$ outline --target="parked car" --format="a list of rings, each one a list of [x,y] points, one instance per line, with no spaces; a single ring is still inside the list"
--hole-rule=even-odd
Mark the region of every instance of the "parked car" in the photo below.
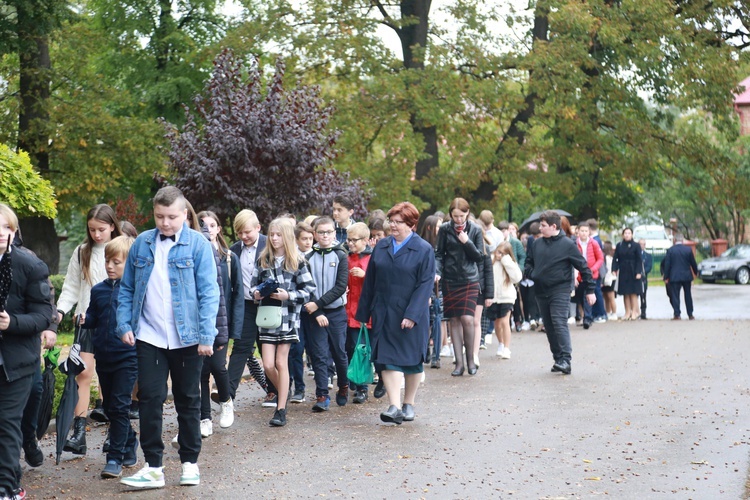
[[[698,266],[699,272],[699,276],[705,283],[711,283],[721,279],[732,279],[738,284],[748,284],[750,281],[750,245],[746,244],[739,244],[725,251],[718,257],[714,257],[703,260]]]

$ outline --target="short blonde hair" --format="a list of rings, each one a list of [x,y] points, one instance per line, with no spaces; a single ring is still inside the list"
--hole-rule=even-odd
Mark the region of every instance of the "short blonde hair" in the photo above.
[[[11,228],[14,233],[18,230],[18,219],[15,213],[8,205],[0,203],[0,215],[4,217],[7,221]]]
[[[233,227],[236,234],[240,233],[245,226],[250,225],[254,228],[260,224],[257,216],[255,212],[251,210],[247,209],[243,209],[234,217]]]
[[[350,225],[347,229],[347,236],[357,238],[370,238],[370,231],[368,227],[365,223],[361,222],[357,222]]]
[[[117,256],[127,258],[130,249],[134,241],[134,238],[122,235],[114,238],[106,244],[104,253],[105,255],[105,260],[109,260]]]

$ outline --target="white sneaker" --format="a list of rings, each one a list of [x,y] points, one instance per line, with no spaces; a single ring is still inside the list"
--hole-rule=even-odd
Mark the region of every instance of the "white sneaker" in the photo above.
[[[617,314],[615,313],[610,313],[607,317],[609,321],[617,321]]]
[[[200,476],[199,469],[197,463],[184,462],[182,465],[182,473],[180,479],[180,485],[200,485]]]
[[[489,334],[485,336],[485,344],[487,345],[491,345],[492,343],[493,335],[491,334]]]
[[[567,321],[568,324],[571,325],[575,323],[576,323],[576,321],[574,317],[569,317]]]
[[[450,350],[450,346],[446,345],[443,345],[440,351],[440,357],[451,357],[452,355]]]
[[[233,400],[230,398],[228,401],[221,403],[221,412],[219,422],[221,428],[228,428],[233,424],[234,420],[234,413]]]
[[[204,419],[200,421],[200,431],[202,438],[206,438],[212,435],[213,431],[212,421],[209,419]]]
[[[177,435],[172,439],[171,443],[172,447],[179,451],[180,447],[178,440],[179,435]]]
[[[597,317],[593,322],[598,324],[605,323],[607,320],[607,318],[605,317]]]
[[[502,354],[500,355],[501,359],[510,359],[511,357],[511,352],[506,346],[503,350]]]
[[[536,330],[538,325],[536,320],[532,319],[529,324],[530,324],[530,329],[535,330]]]
[[[328,383],[328,389],[333,389],[333,378],[330,378],[329,376]]]
[[[165,486],[165,481],[162,467],[151,467],[146,465],[133,476],[126,477],[121,479],[119,483],[136,488],[160,488]]]
[[[496,354],[497,357],[502,357],[502,354],[504,350],[504,346],[502,344],[498,346]]]
[[[521,329],[523,331],[529,331],[531,328],[530,323],[526,321],[525,320],[522,324]]]

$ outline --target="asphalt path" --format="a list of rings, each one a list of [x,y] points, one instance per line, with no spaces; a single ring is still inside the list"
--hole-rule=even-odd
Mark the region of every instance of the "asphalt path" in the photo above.
[[[205,440],[199,461],[203,483],[196,487],[178,487],[179,457],[168,443],[177,431],[173,405],[167,404],[164,436],[166,487],[160,490],[132,492],[115,481],[98,478],[105,461],[101,449],[105,427],[91,427],[88,454],[84,459],[65,453],[60,466],[54,466],[54,435],[42,440],[45,465],[35,470],[23,464],[23,483],[31,498],[103,498],[123,495],[135,498],[536,498],[738,498],[744,496],[750,456],[750,371],[748,363],[750,321],[733,319],[710,320],[713,301],[734,303],[749,318],[748,301],[735,298],[750,292],[750,286],[704,285],[696,288],[696,321],[657,320],[596,324],[589,330],[573,327],[573,375],[550,374],[552,360],[544,333],[526,332],[513,335],[511,361],[495,358],[496,341],[481,353],[481,367],[477,376],[452,377],[447,357],[441,370],[426,369],[426,380],[417,396],[416,421],[398,426],[382,424],[377,416],[388,404],[371,398],[365,405],[335,406],[322,415],[310,412],[313,381],[307,377],[308,403],[290,406],[286,428],[267,427],[273,411],[260,407],[261,390],[250,381],[239,388],[235,423],[230,429],[219,429],[216,415],[213,435]],[[656,298],[649,307],[650,317],[672,317],[669,308],[663,314]],[[663,294],[663,288],[652,287],[649,296]]]

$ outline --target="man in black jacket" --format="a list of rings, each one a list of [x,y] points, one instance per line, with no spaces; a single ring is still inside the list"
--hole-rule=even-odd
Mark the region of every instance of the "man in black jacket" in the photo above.
[[[578,286],[583,286],[586,291],[585,300],[591,305],[595,303],[594,284],[591,272],[584,257],[578,250],[574,242],[560,231],[561,216],[552,211],[544,211],[540,217],[540,230],[542,237],[535,241],[525,261],[525,276],[533,280],[535,284],[536,296],[554,360],[551,372],[571,373],[571,357],[572,349],[567,320],[569,310],[570,294],[573,288],[573,267],[581,273],[582,283]]]
[[[0,498],[23,498],[25,494],[20,486],[21,470],[19,462],[22,441],[21,422],[24,408],[30,392],[34,373],[40,369],[40,332],[50,324],[53,315],[47,266],[26,249],[11,246],[18,224],[17,215],[7,206],[0,203],[0,269],[4,259],[11,259],[11,275],[4,275],[0,280],[10,279],[10,288],[5,307],[0,309],[0,444]]]

